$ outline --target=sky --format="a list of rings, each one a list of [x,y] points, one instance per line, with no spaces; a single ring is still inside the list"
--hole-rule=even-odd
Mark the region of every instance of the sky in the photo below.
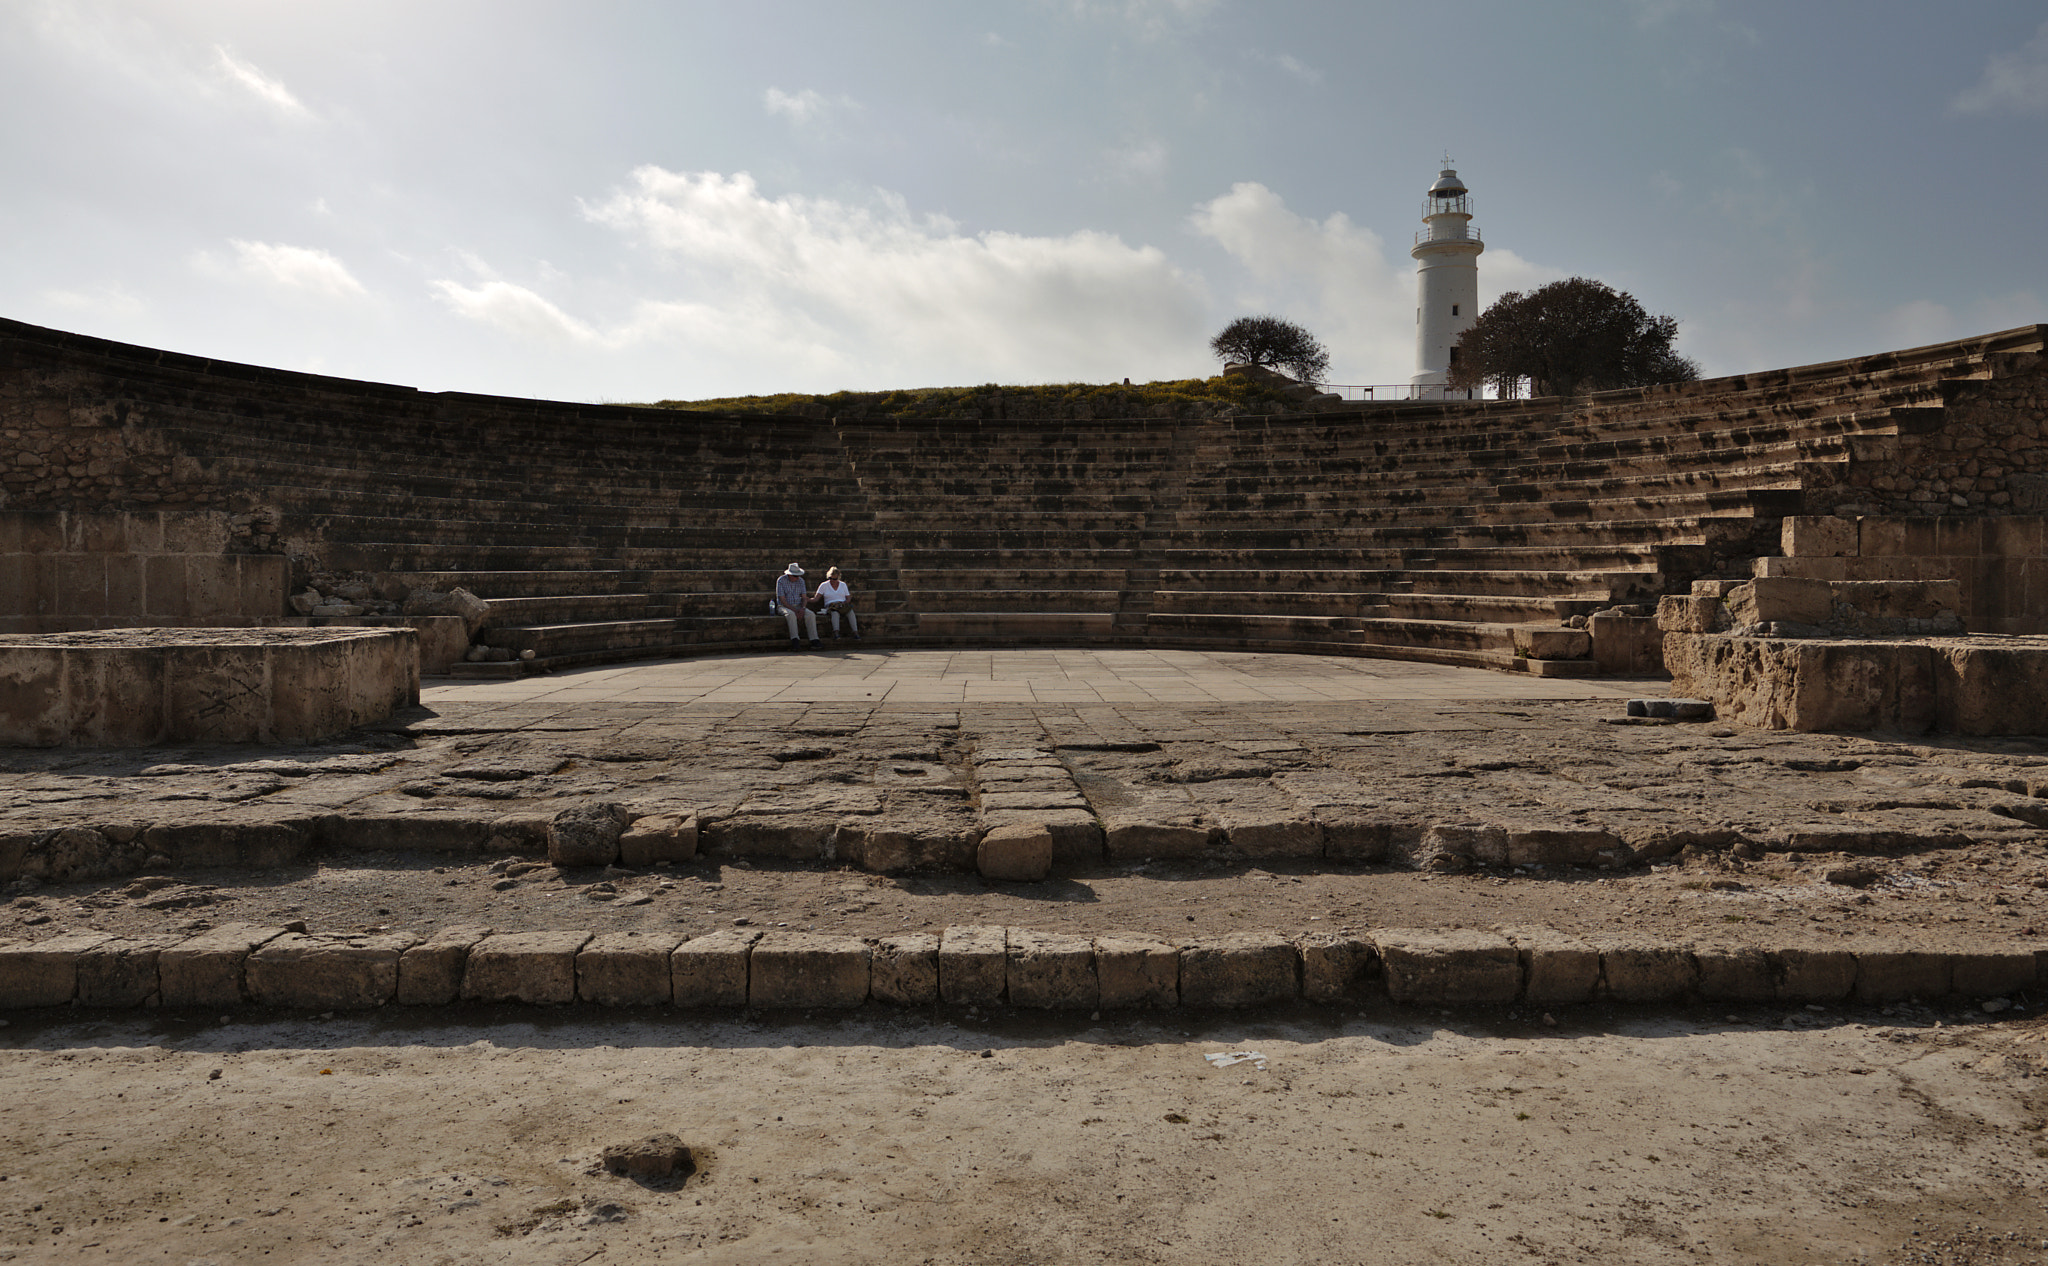
[[[4,0],[0,34],[0,317],[220,359],[439,389],[613,403],[771,393],[1207,376],[1219,367],[1206,342],[1234,316],[1269,313],[1303,324],[1330,349],[1334,384],[1398,384],[1415,372],[1413,240],[1425,191],[1448,155],[1473,194],[1482,300],[1576,274],[1599,279],[1680,320],[1678,347],[1712,376],[1822,361],[2048,321],[2048,7],[2036,0],[1439,0],[867,0]]]

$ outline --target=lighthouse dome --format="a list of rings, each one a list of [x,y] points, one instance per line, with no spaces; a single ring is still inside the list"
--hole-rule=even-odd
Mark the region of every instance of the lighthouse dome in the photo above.
[[[1444,169],[1437,180],[1430,186],[1429,195],[1433,197],[1445,197],[1466,194],[1467,187],[1460,181],[1454,169]]]

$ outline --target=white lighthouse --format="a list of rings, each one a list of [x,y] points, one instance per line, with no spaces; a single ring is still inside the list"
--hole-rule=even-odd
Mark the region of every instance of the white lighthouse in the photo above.
[[[1456,351],[1454,344],[1478,317],[1477,258],[1485,247],[1477,230],[1471,227],[1471,209],[1466,187],[1447,163],[1429,189],[1421,217],[1428,227],[1416,234],[1410,256],[1418,261],[1417,371],[1411,380],[1417,398],[1440,397]]]

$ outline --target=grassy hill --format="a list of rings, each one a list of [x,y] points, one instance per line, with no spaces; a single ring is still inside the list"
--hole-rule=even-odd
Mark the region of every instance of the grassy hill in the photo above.
[[[824,417],[978,417],[994,419],[1084,419],[1098,417],[1193,417],[1286,412],[1299,407],[1298,401],[1280,388],[1237,374],[1207,378],[1106,385],[1076,383],[1018,386],[987,384],[976,387],[927,388],[874,392],[844,391],[821,395],[792,393],[697,400],[662,400],[651,407],[720,413],[789,414]]]

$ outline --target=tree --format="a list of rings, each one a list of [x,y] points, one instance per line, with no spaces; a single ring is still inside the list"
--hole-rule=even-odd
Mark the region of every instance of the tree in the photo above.
[[[1576,277],[1546,285],[1528,293],[1513,292],[1500,296],[1463,335],[1454,350],[1448,382],[1454,387],[1494,386],[1502,397],[1517,396],[1524,380],[1533,384],[1532,394],[1568,395],[1581,391],[1695,380],[1699,375],[1698,364],[1672,350],[1678,323],[1674,317],[1649,315],[1632,296],[1586,278]]]
[[[1281,370],[1301,383],[1318,383],[1328,374],[1330,354],[1306,329],[1294,323],[1272,316],[1237,318],[1210,341],[1213,354],[1225,361]]]

